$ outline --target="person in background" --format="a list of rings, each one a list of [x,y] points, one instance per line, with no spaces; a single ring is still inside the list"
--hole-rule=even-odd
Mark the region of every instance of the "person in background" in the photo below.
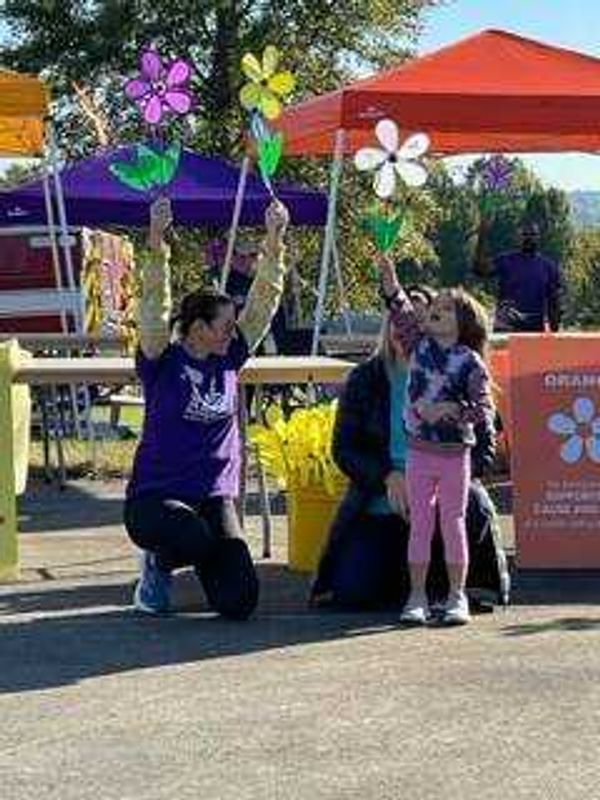
[[[539,225],[528,219],[520,227],[520,248],[491,258],[487,251],[487,236],[491,225],[490,220],[482,219],[479,229],[473,267],[475,274],[481,277],[497,279],[497,305],[494,326],[494,331],[515,332],[540,332],[546,330],[546,325],[554,332],[559,330],[561,319],[562,280],[559,265],[539,253],[540,241]]]
[[[141,576],[134,593],[134,608],[145,613],[164,613],[170,609],[171,572],[178,567],[192,566],[200,579],[211,607],[228,618],[244,619],[254,610],[258,597],[258,581],[247,545],[243,540],[234,502],[239,490],[241,457],[238,424],[238,376],[243,364],[267,332],[281,296],[285,276],[283,240],[289,217],[285,206],[275,200],[266,212],[267,233],[247,301],[237,318],[232,298],[215,290],[200,289],[185,296],[176,318],[176,335],[172,341],[169,323],[171,312],[169,249],[163,237],[171,222],[171,203],[164,197],[151,206],[150,257],[143,268],[140,313],[140,345],[136,357],[136,367],[144,392],[146,404],[144,424],[127,490],[124,514],[126,529],[132,541],[143,550]]]

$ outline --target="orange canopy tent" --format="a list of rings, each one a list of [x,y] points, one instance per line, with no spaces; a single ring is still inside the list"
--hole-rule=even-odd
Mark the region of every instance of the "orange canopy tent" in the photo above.
[[[43,154],[45,121],[48,111],[49,95],[45,86],[37,77],[0,69],[0,156],[38,156]]]
[[[337,192],[344,154],[354,153],[365,144],[374,143],[374,127],[379,120],[392,118],[405,133],[424,132],[430,136],[432,154],[445,155],[490,152],[547,152],[570,151],[600,152],[600,59],[498,30],[488,30],[369,78],[357,81],[337,91],[314,98],[287,109],[276,125],[285,134],[287,155],[325,155],[333,152],[327,225],[325,231],[312,350],[317,353],[331,255],[335,255],[334,234]]]
[[[372,139],[375,123],[382,118],[393,118],[404,131],[425,131],[432,139],[432,152],[444,155],[481,152],[513,152],[600,151],[600,59],[497,30],[488,30],[369,78],[355,82],[339,90],[291,107],[281,116],[279,127],[285,132],[287,153],[291,155],[315,155],[332,153],[336,131],[345,130],[344,152],[352,153]]]

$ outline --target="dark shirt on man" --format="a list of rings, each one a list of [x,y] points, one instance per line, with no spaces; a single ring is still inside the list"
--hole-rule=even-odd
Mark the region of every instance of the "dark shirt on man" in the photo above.
[[[557,330],[558,324],[561,284],[560,272],[556,263],[538,253],[529,254],[518,251],[513,251],[494,258],[494,273],[498,280],[498,308],[496,326],[512,330],[537,332],[545,330],[545,320],[549,319],[551,330]]]

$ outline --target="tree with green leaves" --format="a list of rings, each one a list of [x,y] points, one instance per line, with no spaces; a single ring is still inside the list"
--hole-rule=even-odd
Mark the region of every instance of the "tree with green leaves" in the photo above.
[[[194,65],[193,91],[197,99],[196,112],[181,123],[180,137],[190,145],[208,153],[239,157],[244,146],[243,133],[247,123],[241,110],[238,95],[243,79],[239,65],[245,52],[261,53],[269,43],[281,50],[286,65],[297,77],[294,101],[335,89],[355,76],[358,71],[376,70],[405,60],[420,28],[423,12],[442,0],[264,0],[95,0],[4,0],[0,6],[0,19],[9,31],[9,39],[0,51],[0,62],[10,67],[43,74],[53,89],[60,146],[67,158],[87,156],[101,145],[138,140],[143,134],[138,114],[122,95],[123,79],[137,71],[140,52],[151,42],[162,52],[188,58]],[[368,255],[364,237],[360,237],[358,209],[367,203],[368,190],[354,176],[346,175],[339,225],[345,242],[343,252],[351,299],[362,306],[375,302],[374,285],[365,272]],[[203,234],[180,233],[174,248],[174,279],[182,287],[199,278],[193,255]],[[287,159],[281,164],[285,178],[302,180],[314,186],[327,186],[328,164],[323,160]],[[305,286],[315,285],[320,245],[319,237],[313,233],[302,233],[297,244]],[[427,242],[418,235],[409,236],[409,252],[432,252]],[[315,300],[306,292],[307,312]]]
[[[61,148],[68,157],[89,155],[100,145],[139,140],[143,133],[138,113],[123,97],[123,80],[137,71],[140,52],[151,42],[162,52],[188,58],[194,65],[193,90],[198,99],[196,113],[182,123],[181,139],[205,152],[240,157],[246,124],[237,96],[243,80],[239,64],[245,51],[260,53],[268,43],[281,49],[286,65],[298,77],[294,101],[335,89],[362,71],[376,70],[404,59],[421,24],[423,13],[441,0],[239,0],[48,0],[0,0],[0,19],[9,33],[0,50],[0,64],[30,72],[41,72],[51,85],[55,99]],[[440,285],[473,284],[470,271],[480,206],[474,181],[476,166],[463,184],[456,184],[441,164],[433,167],[426,192],[406,192],[401,201],[408,203],[410,222],[397,253],[406,278]],[[338,220],[338,241],[351,303],[356,308],[378,307],[377,286],[370,269],[372,252],[367,235],[361,229],[361,220],[372,200],[371,188],[348,163],[343,179]],[[518,164],[518,182],[528,210],[543,222],[545,250],[563,262],[568,258],[571,233],[565,194],[543,188],[532,173]],[[174,246],[175,283],[182,291],[199,280],[198,255],[200,234],[181,232]],[[323,188],[328,184],[328,163],[324,160],[286,159],[281,167],[285,177]],[[295,245],[305,285],[315,287],[321,242],[316,232],[299,235]],[[512,246],[523,207],[520,200],[498,215],[491,231],[492,252]],[[330,311],[339,308],[338,294],[330,292]],[[314,297],[306,292],[307,312],[313,309]]]
[[[89,96],[108,124],[118,119],[118,130],[113,133],[121,140],[139,135],[138,122],[118,90],[124,76],[135,72],[140,51],[152,41],[159,50],[189,58],[194,63],[198,105],[191,143],[231,157],[241,146],[243,125],[237,96],[241,84],[240,61],[245,51],[260,52],[270,43],[283,51],[287,67],[297,75],[297,99],[334,89],[350,78],[356,67],[376,69],[404,59],[420,24],[422,12],[441,0],[292,0],[125,0],[5,0],[0,7],[0,19],[9,31],[9,41],[0,51],[0,63],[30,72],[42,72],[51,83],[63,123],[61,143],[70,154],[82,153],[91,143],[80,135],[90,116],[82,116],[76,85]]]

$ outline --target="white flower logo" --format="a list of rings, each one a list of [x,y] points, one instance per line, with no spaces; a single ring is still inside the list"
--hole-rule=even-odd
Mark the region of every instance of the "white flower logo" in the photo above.
[[[423,133],[412,134],[400,147],[398,127],[393,120],[383,119],[376,125],[375,134],[382,148],[367,147],[359,150],[355,156],[355,167],[361,171],[375,171],[374,188],[377,195],[384,200],[395,193],[397,175],[408,185],[417,187],[423,185],[427,179],[427,172],[424,166],[415,161],[428,150],[430,142],[429,137]]]
[[[568,464],[576,464],[584,455],[584,449],[589,459],[596,463],[600,463],[600,416],[596,416],[596,410],[594,402],[588,397],[579,397],[574,400],[572,407],[572,415],[562,412],[557,412],[548,417],[547,426],[550,431],[560,436],[567,437],[560,449],[560,458]]]

